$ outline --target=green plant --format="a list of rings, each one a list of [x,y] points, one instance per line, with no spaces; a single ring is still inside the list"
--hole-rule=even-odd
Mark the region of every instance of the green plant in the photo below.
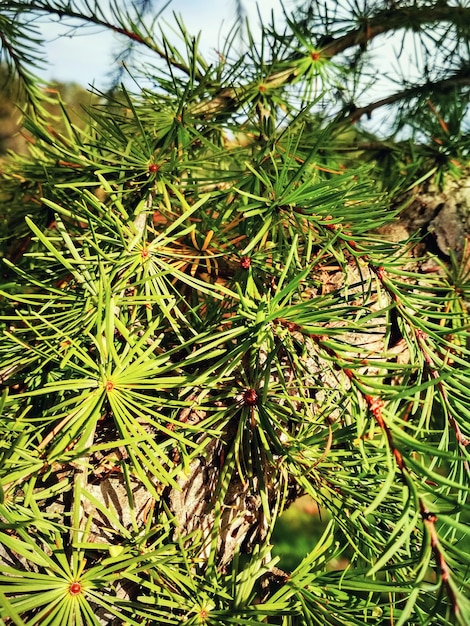
[[[24,121],[32,142],[29,155],[13,155],[1,166],[6,201],[2,210],[8,225],[2,294],[1,380],[4,386],[0,424],[0,618],[3,624],[325,624],[465,624],[469,622],[468,491],[469,386],[468,249],[454,252],[448,263],[417,249],[418,235],[397,242],[379,233],[397,221],[396,197],[419,179],[465,168],[465,149],[449,140],[447,160],[433,161],[426,144],[379,142],[380,151],[367,150],[360,128],[352,132],[347,111],[328,120],[315,110],[327,88],[354,70],[332,60],[349,36],[349,47],[363,41],[347,23],[332,34],[326,48],[308,39],[299,16],[291,18],[286,34],[268,26],[258,46],[251,37],[246,55],[231,61],[233,38],[215,66],[207,64],[181,22],[181,51],[162,34],[158,44],[151,26],[117,6],[109,19],[96,4],[36,1],[5,3],[1,7],[4,49],[30,93],[30,113]],[[23,20],[30,12],[75,17],[110,28],[163,58],[163,64],[147,71],[155,86],[132,93],[124,86],[84,112],[89,126],[77,127],[63,110],[64,133],[57,133],[41,106],[42,91],[21,54]],[[331,518],[313,548],[292,572],[279,571],[271,554],[271,537],[279,515],[301,494],[308,494]],[[382,15],[383,3],[363,3],[374,26]],[[435,13],[411,3],[424,25]],[[449,10],[441,22],[455,24],[455,15]],[[357,164],[357,147],[369,157]]]

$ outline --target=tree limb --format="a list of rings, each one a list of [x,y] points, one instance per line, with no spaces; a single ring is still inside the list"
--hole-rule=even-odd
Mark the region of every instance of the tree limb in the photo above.
[[[369,19],[364,19],[363,25],[328,43],[322,50],[322,54],[330,58],[356,45],[364,45],[380,34],[401,29],[407,30],[411,29],[416,30],[427,24],[438,22],[449,22],[459,24],[470,23],[470,8],[446,6],[439,3],[432,7],[406,7],[384,10],[379,12]]]
[[[437,92],[446,93],[454,88],[467,85],[470,86],[470,68],[464,68],[451,76],[439,81],[429,82],[415,86],[410,87],[362,107],[356,109],[344,119],[347,121],[356,122],[365,115],[370,116],[371,113],[378,108],[392,104],[401,100],[408,99],[432,92]]]
[[[437,22],[449,22],[461,24],[470,23],[470,8],[454,7],[438,4],[433,7],[406,7],[381,11],[369,20],[365,20],[364,25],[349,32],[345,35],[331,41],[319,51],[320,58],[331,58],[352,47],[365,44],[381,34],[400,29],[417,29],[426,24]],[[354,121],[375,109],[420,93],[427,87],[447,90],[454,86],[469,84],[468,68],[453,76],[434,83],[430,82],[424,85],[404,90],[355,111],[351,116]],[[207,117],[219,113],[232,107],[236,107],[239,102],[239,95],[253,86],[249,84],[238,88],[228,87],[223,88],[209,100],[198,104],[191,113]],[[265,87],[269,89],[293,83],[299,77],[298,58],[291,58],[283,62],[283,69],[269,74],[264,81]]]

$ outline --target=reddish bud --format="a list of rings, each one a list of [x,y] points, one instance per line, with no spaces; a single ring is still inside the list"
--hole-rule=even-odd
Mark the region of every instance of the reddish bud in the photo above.
[[[289,332],[293,333],[294,332],[299,331],[300,327],[300,326],[293,322],[287,321],[285,325],[285,326]]]
[[[244,404],[245,404],[249,406],[254,406],[257,404],[258,400],[258,394],[256,390],[251,388],[245,390],[242,395],[243,400]]]
[[[313,51],[310,56],[313,61],[318,61],[320,58],[320,53],[317,51]]]
[[[251,261],[250,257],[245,256],[240,259],[239,264],[242,269],[249,269],[251,265]]]
[[[386,271],[385,271],[384,267],[380,266],[376,268],[376,273],[378,277],[381,281],[385,278]]]
[[[151,163],[148,167],[148,168],[149,173],[153,173],[151,174],[158,172],[160,166],[155,163]]]
[[[431,512],[425,510],[425,511],[422,512],[422,516],[423,520],[433,523],[437,522],[437,515]]]
[[[81,593],[82,588],[80,583],[76,581],[74,582],[72,582],[69,587],[69,593],[72,595],[77,595]]]

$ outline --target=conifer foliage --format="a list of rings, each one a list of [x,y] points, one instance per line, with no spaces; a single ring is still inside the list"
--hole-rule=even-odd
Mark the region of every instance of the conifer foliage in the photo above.
[[[28,155],[10,154],[1,164],[2,243],[0,373],[3,390],[0,421],[0,625],[133,624],[349,626],[362,624],[463,625],[470,623],[469,572],[470,319],[468,313],[470,258],[464,232],[457,250],[427,249],[431,234],[397,231],[400,215],[425,181],[444,188],[451,176],[466,180],[469,6],[467,2],[311,1],[280,23],[265,24],[259,42],[247,24],[239,24],[247,46],[242,53],[237,28],[209,63],[198,50],[199,42],[178,19],[180,41],[176,45],[146,1],[135,6],[79,0],[0,2],[0,37],[4,63],[27,95],[23,126],[30,145]],[[63,104],[60,123],[47,112],[47,100],[54,97],[34,74],[44,56],[37,19],[59,19],[77,30],[92,24],[120,35],[126,62],[123,81],[82,111],[85,124],[75,124]],[[272,550],[272,534],[279,516],[302,494],[308,494],[320,509],[324,530],[295,570],[284,572]],[[381,100],[368,99],[368,70],[374,42],[394,32],[415,38],[419,76]],[[381,137],[361,131],[362,118],[386,107],[391,115]]]

